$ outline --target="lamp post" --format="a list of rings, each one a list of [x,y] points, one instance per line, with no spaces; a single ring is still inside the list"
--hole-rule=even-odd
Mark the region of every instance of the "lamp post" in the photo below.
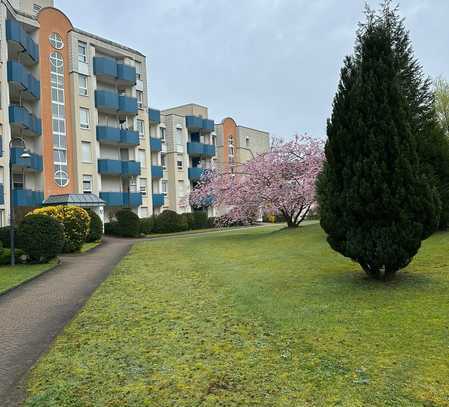
[[[12,157],[12,150],[16,144],[21,144],[19,148],[23,148],[23,151],[19,158],[25,159],[32,158],[26,147],[24,139],[20,137],[12,137],[9,143],[9,168],[10,206],[10,241],[11,255],[10,262],[11,266],[15,266],[15,226],[14,203],[13,190],[14,190]]]

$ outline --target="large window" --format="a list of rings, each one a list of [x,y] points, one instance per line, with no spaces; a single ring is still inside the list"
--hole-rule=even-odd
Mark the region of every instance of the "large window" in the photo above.
[[[90,123],[90,117],[89,110],[85,108],[80,108],[80,127],[83,129],[89,129]]]
[[[52,118],[53,141],[54,163],[54,180],[57,185],[61,187],[67,186],[69,182],[68,172],[67,151],[67,139],[65,113],[64,73],[64,61],[62,55],[56,51],[51,53],[50,57],[51,73]]]
[[[80,96],[88,96],[88,77],[85,75],[79,74],[79,92]]]
[[[178,146],[182,146],[183,144],[183,135],[182,128],[177,128],[176,131],[176,143]]]
[[[81,143],[82,155],[82,162],[87,163],[93,162],[92,161],[92,154],[91,143],[89,142],[83,142]]]
[[[79,62],[87,63],[87,43],[83,42],[80,41],[78,44],[78,54]]]
[[[141,91],[136,91],[137,101],[138,107],[139,109],[143,109],[144,104],[143,97],[143,92]]]
[[[146,166],[146,154],[145,150],[141,149],[139,149],[138,152],[138,160],[140,163],[142,168],[145,168]]]
[[[136,124],[137,130],[141,139],[143,139],[145,136],[145,122],[143,120],[137,119]]]
[[[136,78],[139,80],[143,80],[142,65],[142,63],[137,61],[135,61],[136,74]]]

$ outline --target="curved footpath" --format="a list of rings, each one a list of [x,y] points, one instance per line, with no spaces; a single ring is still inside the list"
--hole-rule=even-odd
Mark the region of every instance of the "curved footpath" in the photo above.
[[[129,251],[133,244],[146,241],[176,238],[192,238],[211,234],[236,231],[246,228],[237,228],[215,231],[208,231],[192,234],[175,235],[136,240],[105,237],[102,245],[84,254],[66,255],[61,257],[61,264],[54,269],[0,297],[0,406],[11,407],[20,405],[24,398],[24,378],[29,370],[48,349],[51,343],[64,327],[70,321],[86,302],[96,289],[108,276],[114,268]],[[261,225],[265,227],[274,225]]]

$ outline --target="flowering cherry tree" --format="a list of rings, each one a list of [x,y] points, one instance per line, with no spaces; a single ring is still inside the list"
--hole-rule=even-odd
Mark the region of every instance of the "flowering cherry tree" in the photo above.
[[[233,166],[224,170],[214,170],[206,173],[190,195],[190,202],[192,206],[206,206],[212,202],[215,207],[228,212],[223,219],[233,222],[251,223],[259,216],[260,212],[283,215],[289,227],[297,227],[305,218],[311,209],[316,203],[315,186],[317,177],[321,170],[324,158],[323,143],[308,136],[298,136],[293,140],[286,143],[277,142],[269,152],[257,156],[243,164]]]

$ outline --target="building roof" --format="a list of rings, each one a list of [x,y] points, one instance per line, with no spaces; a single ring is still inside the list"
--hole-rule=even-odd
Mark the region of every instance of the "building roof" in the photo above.
[[[62,195],[51,195],[42,203],[46,206],[67,205],[71,205],[83,207],[94,207],[103,206],[107,203],[101,199],[94,194],[66,194]]]

